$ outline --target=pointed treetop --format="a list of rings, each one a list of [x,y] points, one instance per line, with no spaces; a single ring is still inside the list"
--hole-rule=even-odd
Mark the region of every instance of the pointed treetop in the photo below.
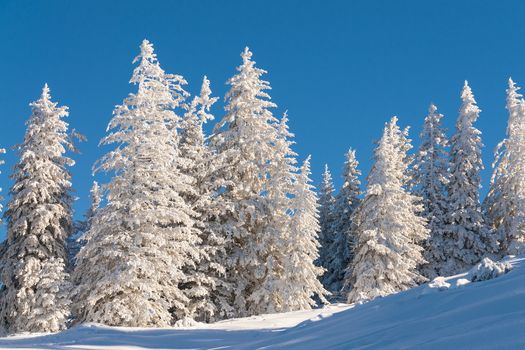
[[[50,90],[47,83],[45,83],[42,90],[41,99],[44,100],[50,100]]]
[[[348,161],[352,162],[357,161],[356,158],[356,150],[350,147],[348,151],[347,152],[347,161]]]
[[[429,114],[433,114],[437,111],[437,107],[432,103],[431,103],[428,110]]]
[[[156,62],[156,55],[154,52],[153,44],[146,39],[144,39],[141,44],[140,47],[141,53],[137,56],[136,56],[132,63],[135,63],[141,59],[144,60],[144,59],[149,60],[152,62]]]
[[[205,123],[209,120],[213,120],[214,116],[209,113],[211,107],[218,99],[218,97],[209,98],[212,92],[210,86],[210,82],[205,75],[203,78],[200,95],[196,98],[195,98],[193,102],[195,106],[200,105],[200,109],[197,114],[200,116],[200,122]]]
[[[509,78],[508,82],[507,97],[507,101],[512,100],[516,102],[522,95],[516,92],[520,89],[512,79],[513,78]]]
[[[206,75],[204,75],[200,93],[201,98],[208,97],[211,93],[210,82]]]
[[[244,49],[243,53],[241,55],[242,59],[243,57],[243,62],[246,63],[251,60],[252,54],[252,53],[249,49],[247,45]]]
[[[328,165],[329,164],[325,164],[323,176],[323,180],[326,180],[331,181],[331,175]]]

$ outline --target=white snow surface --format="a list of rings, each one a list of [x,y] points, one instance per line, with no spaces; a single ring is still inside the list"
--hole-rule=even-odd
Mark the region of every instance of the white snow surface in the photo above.
[[[16,335],[0,339],[0,349],[165,349],[212,349],[216,350],[257,349],[317,350],[358,349],[512,349],[525,348],[525,303],[525,265],[523,256],[504,260],[514,267],[506,274],[487,281],[468,283],[469,273],[440,279],[438,283],[430,283],[398,294],[376,299],[360,305],[334,304],[320,309],[259,316],[223,321],[208,325],[202,324],[188,328],[159,328],[153,329],[108,327],[95,324],[85,324],[56,334]]]

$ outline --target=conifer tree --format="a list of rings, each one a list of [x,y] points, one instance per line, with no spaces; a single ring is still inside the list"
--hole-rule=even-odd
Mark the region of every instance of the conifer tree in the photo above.
[[[525,173],[525,152],[523,152],[525,144],[525,108],[523,102],[522,95],[518,93],[519,87],[509,78],[507,93],[507,102],[506,107],[509,113],[506,137],[497,147],[493,165],[494,169],[490,188],[484,203],[487,220],[499,241],[501,255],[514,254],[519,254],[524,251],[525,235],[523,224],[525,217],[525,184],[523,180]]]
[[[211,96],[210,81],[204,77],[199,95],[192,100],[182,122],[180,149],[180,157],[182,161],[182,172],[192,179],[192,192],[185,193],[184,197],[198,215],[194,218],[194,226],[199,230],[201,262],[186,272],[193,275],[193,281],[188,284],[191,292],[193,318],[200,321],[207,321],[220,319],[228,316],[233,312],[227,300],[228,285],[225,281],[225,269],[222,264],[224,259],[224,240],[215,224],[215,220],[221,212],[221,198],[215,195],[215,189],[210,179],[217,167],[215,156],[206,143],[206,139],[203,129],[203,124],[214,118],[210,111],[211,107],[219,99]]]
[[[441,274],[450,275],[465,271],[478,262],[485,256],[496,252],[497,246],[496,235],[492,235],[485,222],[479,200],[479,189],[481,185],[480,171],[483,167],[481,156],[482,143],[479,130],[474,127],[474,122],[478,119],[480,110],[476,103],[474,96],[466,80],[461,95],[462,103],[456,125],[456,131],[451,140],[451,157],[450,180],[448,185],[449,203],[449,210],[447,216],[444,249],[444,254],[448,262],[442,269]]]
[[[227,240],[226,247],[227,258],[224,263],[226,267],[227,280],[231,285],[230,303],[236,316],[244,316],[262,313],[250,300],[252,290],[260,284],[265,275],[265,268],[258,241],[264,233],[267,225],[266,216],[268,204],[262,194],[265,189],[268,167],[267,163],[272,150],[269,141],[275,132],[273,124],[276,120],[270,111],[275,105],[266,91],[270,89],[270,84],[260,78],[267,72],[256,67],[250,50],[246,47],[241,55],[243,62],[237,69],[239,73],[227,81],[231,87],[226,96],[226,116],[216,124],[212,138],[212,145],[217,154],[217,160],[220,165],[214,175],[214,181],[219,187],[219,194],[224,207],[219,219],[222,235]]]
[[[346,154],[346,159],[343,170],[343,184],[339,192],[335,198],[334,209],[334,225],[333,223],[334,239],[329,249],[328,260],[328,270],[325,276],[326,285],[333,292],[340,292],[343,284],[346,269],[350,263],[352,258],[352,248],[354,244],[354,239],[351,231],[352,223],[352,216],[360,201],[359,197],[361,193],[359,176],[361,176],[361,171],[357,168],[359,164],[355,155],[355,150],[350,149]]]
[[[344,283],[352,288],[348,295],[348,302],[362,302],[408,289],[425,280],[418,272],[417,267],[423,262],[421,242],[427,238],[428,232],[425,226],[425,221],[419,214],[422,209],[419,198],[406,190],[407,169],[406,152],[409,143],[405,133],[397,125],[397,118],[393,117],[385,126],[384,132],[374,153],[374,164],[369,175],[365,198],[353,217],[356,237],[355,255],[348,274],[349,279]]]
[[[69,115],[66,107],[58,107],[56,103],[51,101],[49,87],[45,84],[40,99],[31,104],[32,114],[26,124],[27,128],[23,143],[18,146],[19,159],[15,166],[11,177],[14,183],[10,191],[11,197],[4,215],[8,225],[5,251],[0,260],[2,286],[0,298],[1,302],[0,316],[3,327],[10,333],[23,332],[54,332],[64,329],[70,312],[68,275],[65,271],[66,255],[65,241],[72,229],[72,216],[71,177],[68,168],[74,165],[74,161],[65,155],[67,150],[74,151],[75,149],[67,132],[68,124],[62,119]]]
[[[188,94],[181,87],[186,83],[182,77],[165,73],[160,67],[151,43],[144,39],[141,47],[141,52],[133,62],[138,62],[130,82],[138,85],[138,91],[129,95],[121,105],[117,106],[108,127],[112,132],[101,140],[102,145],[117,144],[116,148],[107,154],[96,164],[95,171],[104,171],[114,174],[111,180],[106,186],[106,205],[96,211],[93,224],[86,235],[87,242],[78,255],[74,276],[78,286],[75,290],[76,316],[79,322],[95,322],[117,326],[168,326],[177,321],[184,321],[192,315],[191,304],[192,290],[187,286],[194,281],[185,271],[193,269],[200,260],[199,246],[201,242],[194,224],[195,213],[182,196],[191,190],[191,179],[181,172],[178,129],[182,120],[176,113]]]
[[[326,270],[322,277],[322,281],[325,288],[329,288],[328,283],[328,278],[332,272],[328,270],[329,262],[331,254],[330,249],[334,241],[334,209],[335,203],[334,188],[330,171],[326,163],[322,178],[322,180],[319,189],[319,213],[320,231],[319,235],[320,249],[320,255],[318,261],[318,266],[322,267]]]
[[[285,282],[288,289],[285,294],[287,299],[286,308],[282,311],[292,311],[312,308],[316,303],[312,297],[316,296],[325,304],[327,294],[318,278],[324,270],[313,263],[319,258],[318,249],[319,215],[317,207],[317,197],[310,176],[310,156],[303,163],[293,185],[292,209],[293,213],[289,224],[289,231],[287,249],[289,253],[285,261]]]
[[[428,263],[421,267],[422,273],[429,278],[434,278],[442,274],[441,269],[446,262],[447,258],[444,254],[444,231],[449,208],[448,203],[447,188],[449,181],[449,175],[448,170],[450,166],[449,162],[448,141],[445,130],[442,126],[443,115],[437,112],[437,107],[431,104],[423,125],[423,129],[420,135],[421,141],[414,164],[413,192],[422,199],[423,209],[422,216],[426,218],[431,233],[425,244],[424,256]]]
[[[257,309],[264,313],[270,313],[290,311],[296,305],[295,300],[291,300],[292,295],[289,291],[290,287],[289,282],[286,277],[289,273],[286,268],[294,268],[287,264],[287,260],[292,252],[298,249],[299,242],[290,242],[291,198],[297,169],[296,164],[296,154],[291,148],[294,142],[290,139],[294,136],[288,129],[288,118],[286,112],[279,122],[274,125],[276,134],[272,139],[272,146],[274,150],[269,159],[267,172],[268,176],[265,186],[265,199],[267,203],[267,223],[263,229],[265,233],[260,236],[259,247],[262,260],[266,270],[260,284],[254,286],[254,290],[250,297],[250,301],[257,305]]]

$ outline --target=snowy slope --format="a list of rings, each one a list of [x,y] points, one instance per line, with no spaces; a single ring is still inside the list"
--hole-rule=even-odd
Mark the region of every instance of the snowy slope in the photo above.
[[[521,259],[513,259],[514,270],[505,275],[488,281],[465,284],[465,274],[447,278],[442,285],[450,284],[449,288],[432,288],[427,285],[402,293],[353,307],[348,305],[331,305],[321,310],[317,310],[268,315],[225,321],[214,324],[184,329],[144,329],[114,328],[95,325],[83,325],[58,334],[30,336],[19,335],[0,339],[0,348],[79,349],[255,349],[317,350],[322,349],[485,349],[516,349],[525,348],[525,265]]]

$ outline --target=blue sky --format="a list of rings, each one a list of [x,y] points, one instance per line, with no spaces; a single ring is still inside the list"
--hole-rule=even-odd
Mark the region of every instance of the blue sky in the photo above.
[[[411,125],[415,142],[430,102],[434,102],[445,116],[445,124],[452,130],[459,106],[459,94],[464,80],[468,79],[483,112],[477,125],[483,133],[485,165],[490,169],[493,147],[503,138],[506,123],[505,92],[508,76],[525,85],[525,54],[523,16],[525,12],[524,1],[285,1],[134,1],[53,1],[0,0],[0,145],[7,148],[22,141],[25,122],[31,112],[27,104],[38,97],[43,84],[48,81],[54,99],[70,107],[70,125],[88,137],[89,141],[79,145],[83,154],[74,156],[78,164],[73,169],[73,180],[79,199],[76,204],[77,218],[86,209],[93,162],[106,150],[96,146],[104,133],[113,108],[134,88],[128,84],[133,67],[131,63],[143,38],[147,38],[154,43],[161,65],[166,71],[183,75],[189,82],[188,91],[197,92],[203,75],[208,75],[215,95],[222,97],[213,112],[220,119],[224,113],[222,99],[227,88],[224,83],[240,63],[239,55],[246,44],[251,48],[258,66],[270,72],[265,78],[271,82],[273,100],[278,104],[277,115],[289,110],[291,130],[296,134],[296,149],[302,158],[312,153],[314,177],[318,183],[325,161],[331,168],[338,186],[344,153],[350,146],[356,148],[363,172],[368,173],[374,140],[380,136],[383,123],[396,114],[402,126]],[[15,159],[12,150],[8,154],[0,181],[5,192],[10,185],[7,178]],[[484,187],[488,185],[489,171],[484,171]]]

